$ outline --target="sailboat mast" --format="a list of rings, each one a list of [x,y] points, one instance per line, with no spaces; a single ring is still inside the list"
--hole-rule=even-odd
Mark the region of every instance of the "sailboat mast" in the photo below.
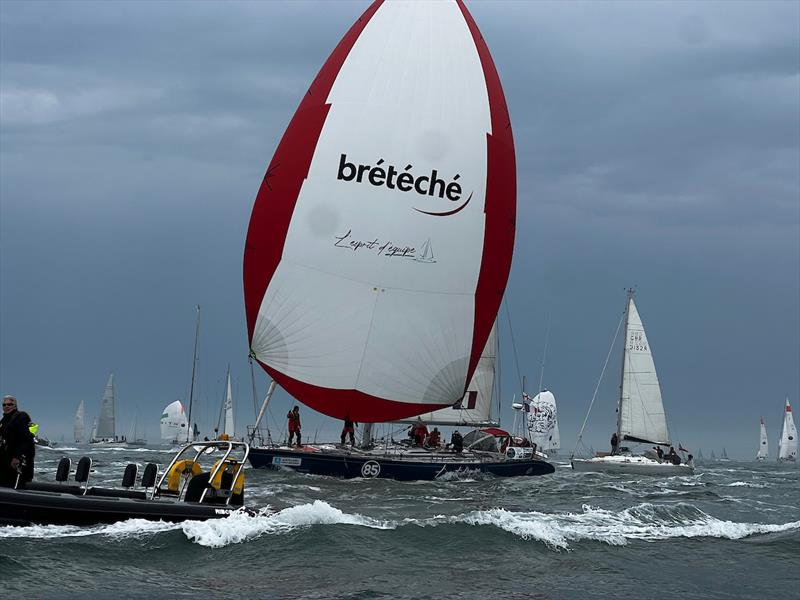
[[[195,381],[199,332],[200,320],[200,306],[199,303],[196,307],[197,313],[193,358],[192,373],[190,387],[187,432],[187,442],[189,442],[192,430],[192,417],[193,395],[193,390]]]
[[[627,358],[627,352],[629,332],[630,302],[633,296],[633,289],[628,287],[627,291],[625,313],[625,327],[623,341],[623,346],[622,363],[620,376],[619,397],[617,411],[617,426],[616,433],[619,445],[622,441],[621,425],[622,415],[622,407],[624,384],[624,377]]]

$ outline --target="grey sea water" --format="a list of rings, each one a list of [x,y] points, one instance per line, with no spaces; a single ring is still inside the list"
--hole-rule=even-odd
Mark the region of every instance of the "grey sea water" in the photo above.
[[[172,524],[135,521],[88,528],[52,526],[0,527],[0,589],[4,598],[153,598],[212,597],[339,599],[406,598],[669,598],[800,598],[800,468],[774,463],[720,463],[700,465],[693,476],[662,479],[572,472],[564,459],[555,459],[558,469],[552,476],[508,479],[493,478],[405,483],[382,480],[345,480],[259,470],[247,470],[248,504],[263,509],[260,516],[237,515],[217,522]],[[114,484],[128,462],[169,462],[171,451],[107,449],[93,452],[95,483]],[[89,451],[76,449],[41,449],[37,455],[37,479],[52,480],[58,459],[65,454],[75,459]]]

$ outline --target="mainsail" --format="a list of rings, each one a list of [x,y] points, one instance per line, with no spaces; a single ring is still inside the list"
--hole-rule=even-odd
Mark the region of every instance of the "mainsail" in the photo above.
[[[182,404],[178,399],[165,407],[161,416],[160,423],[161,439],[168,441],[182,441],[186,440],[188,421]]]
[[[310,86],[270,161],[252,212],[244,253],[244,291],[251,353],[274,379],[296,399],[329,416],[364,422],[390,421],[450,407],[464,397],[490,334],[508,278],[515,234],[516,180],[513,137],[503,91],[486,44],[462,1],[379,2],[374,2],[345,35]]]
[[[478,365],[463,397],[452,406],[421,415],[421,419],[428,424],[478,427],[495,426],[498,422],[492,419],[492,403],[497,355],[497,332],[495,323],[479,360]],[[404,422],[414,422],[416,419]]]
[[[100,414],[97,425],[97,429],[94,437],[98,439],[115,438],[115,398],[113,377],[113,373],[111,373],[105,388],[100,410]]]
[[[756,457],[759,460],[765,460],[768,456],[768,441],[766,429],[763,417],[761,417],[760,424],[760,437],[759,448]]]
[[[621,393],[619,402],[618,431],[621,439],[665,445],[670,445],[665,413],[662,402],[661,392],[652,354],[641,319],[633,299],[633,293],[629,290],[626,311],[627,316],[624,343]]]
[[[795,462],[797,457],[798,444],[797,437],[797,431],[794,422],[790,404],[787,396],[786,401],[782,431],[779,445],[778,460],[785,461]]]
[[[225,400],[223,404],[224,418],[224,426],[223,433],[232,438],[234,437],[234,423],[233,404],[230,371],[228,370]]]
[[[556,402],[553,392],[544,390],[532,398],[523,395],[528,432],[531,441],[537,444],[538,448],[545,451],[560,449],[560,436],[558,428]]]
[[[80,443],[85,441],[85,426],[84,401],[81,400],[75,414],[74,425],[74,442]]]

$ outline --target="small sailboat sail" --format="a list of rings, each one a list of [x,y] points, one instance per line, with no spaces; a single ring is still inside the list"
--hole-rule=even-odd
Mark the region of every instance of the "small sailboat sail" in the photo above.
[[[763,417],[761,417],[760,422],[760,435],[759,448],[756,457],[757,460],[762,461],[768,459],[768,441],[766,429]]]
[[[162,413],[160,421],[160,430],[162,440],[172,443],[177,443],[187,441],[188,420],[186,416],[184,408],[180,400],[176,400],[165,407]]]
[[[99,418],[98,418],[96,431],[93,435],[92,440],[93,443],[116,442],[115,415],[115,401],[114,376],[112,372],[110,375],[106,385],[101,403]]]
[[[797,438],[797,432],[792,413],[791,407],[787,396],[785,407],[781,437],[779,442],[778,461],[796,462],[797,458],[798,443]]]
[[[617,429],[611,442],[617,441],[617,447],[612,446],[612,454],[586,459],[572,458],[573,470],[588,471],[623,472],[642,474],[669,474],[694,472],[691,463],[683,463],[677,454],[662,457],[652,450],[645,451],[644,455],[635,455],[622,446],[623,442],[638,443],[667,447],[671,445],[659,382],[650,345],[645,332],[642,320],[633,298],[633,289],[627,290],[620,393],[617,405]]]
[[[558,429],[556,401],[553,393],[547,390],[542,391],[531,399],[527,394],[522,395],[530,440],[540,449],[551,453],[560,448],[560,434]]]
[[[723,447],[721,455],[719,459],[720,462],[730,462],[730,460],[727,454],[726,449],[727,448]]]
[[[711,451],[710,460],[716,462],[717,460],[717,458],[713,449]]]
[[[81,443],[85,441],[85,412],[84,401],[81,400],[76,411],[74,422],[74,441],[77,443]]]
[[[222,407],[224,426],[223,425],[222,435],[227,436],[222,439],[233,439],[235,435],[233,404],[231,380],[230,375],[230,369],[228,369],[225,396]]]
[[[91,432],[90,440],[95,440],[97,437],[97,430],[98,424],[97,417],[94,417]]]

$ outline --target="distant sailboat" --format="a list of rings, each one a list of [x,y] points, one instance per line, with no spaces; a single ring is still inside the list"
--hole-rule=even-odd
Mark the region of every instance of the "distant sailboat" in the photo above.
[[[527,393],[523,395],[528,430],[531,441],[536,444],[538,449],[549,455],[554,455],[560,447],[560,436],[557,419],[556,401],[553,393],[548,390],[544,390],[532,398],[527,397]]]
[[[797,432],[794,422],[790,404],[787,396],[786,400],[783,424],[781,436],[779,444],[778,461],[783,462],[796,462],[798,449]]]
[[[698,450],[697,462],[702,462],[704,461],[704,457],[702,451],[703,450]]]
[[[711,451],[710,459],[712,462],[716,462],[717,460],[717,458],[713,449]]]
[[[628,289],[625,313],[625,325],[620,394],[617,405],[617,429],[614,436],[619,440],[616,452],[606,453],[586,459],[572,457],[572,468],[577,471],[590,471],[664,475],[690,474],[694,472],[692,464],[682,463],[676,458],[676,464],[666,459],[660,459],[654,451],[648,450],[642,455],[634,455],[621,445],[625,442],[647,444],[667,447],[671,445],[659,382],[651,350],[640,315],[633,299],[633,291]]]
[[[138,426],[138,409],[137,411],[134,420],[129,432],[125,445],[128,447],[136,447],[134,448],[145,447],[147,444],[147,438],[139,437]]]
[[[77,443],[83,443],[85,440],[85,418],[84,401],[81,400],[76,411],[74,422],[74,441]]]
[[[225,395],[221,406],[220,415],[215,432],[219,439],[226,440],[234,439],[235,435],[232,390],[230,374],[230,366],[227,373]],[[222,429],[220,433],[220,421],[222,421]]]
[[[114,376],[112,372],[110,375],[105,388],[103,398],[101,402],[100,415],[97,424],[96,431],[94,431],[90,443],[95,445],[102,444],[108,445],[118,443],[119,441],[116,436],[115,423],[115,401]]]
[[[756,456],[756,460],[763,461],[768,458],[768,440],[767,436],[766,429],[763,417],[761,417],[760,422],[760,439],[759,448]]]
[[[730,462],[730,460],[727,454],[725,447],[723,447],[721,457],[720,455],[719,461],[722,462]]]
[[[160,421],[160,427],[161,437],[163,441],[173,444],[182,443],[188,441],[193,441],[187,433],[189,429],[188,422],[183,406],[180,400],[176,400],[165,407],[162,413]]]

